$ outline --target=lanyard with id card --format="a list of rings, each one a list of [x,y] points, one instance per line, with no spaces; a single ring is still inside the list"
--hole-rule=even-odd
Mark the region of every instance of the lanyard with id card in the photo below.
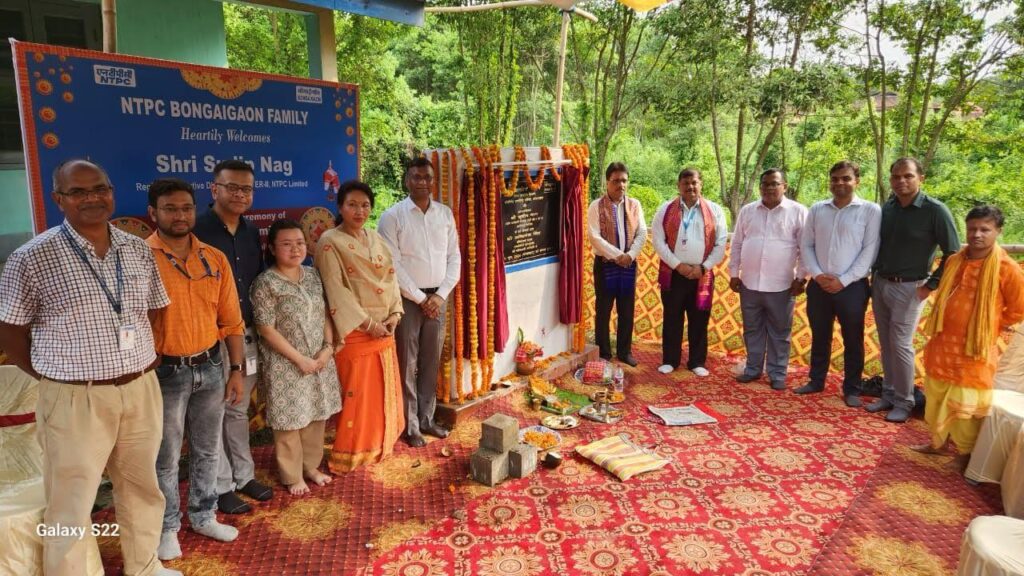
[[[129,351],[134,349],[138,342],[138,330],[134,324],[126,324],[122,322],[124,277],[120,251],[115,251],[115,270],[116,286],[113,294],[106,283],[92,265],[84,251],[73,238],[65,223],[61,228],[62,234],[69,245],[90,272],[102,290],[108,302],[118,318],[118,351]]]
[[[681,246],[686,247],[688,240],[688,230],[694,219],[696,213],[700,205],[699,201],[690,209],[687,214],[683,219],[683,233],[681,241]],[[685,210],[685,204],[683,206]]]

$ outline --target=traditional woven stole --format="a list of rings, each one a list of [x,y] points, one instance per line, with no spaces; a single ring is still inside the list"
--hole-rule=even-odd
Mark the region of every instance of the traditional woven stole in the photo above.
[[[618,246],[615,230],[617,224],[614,212],[614,203],[605,195],[599,201],[599,227],[602,238],[612,245]],[[635,238],[638,227],[639,216],[637,208],[639,204],[629,202],[627,197],[623,197],[622,206],[625,211],[624,219],[625,225],[625,244],[627,252]]]
[[[677,241],[682,218],[682,210],[679,201],[673,201],[666,210],[663,220],[667,244],[673,251]],[[704,242],[705,246],[703,260],[707,259],[714,247],[716,235],[715,220],[708,203],[703,199],[698,199],[704,224]],[[710,310],[713,298],[714,276],[712,270],[706,270],[698,282],[697,305],[699,310]],[[662,261],[659,267],[658,279],[661,290],[670,290],[673,270]]]
[[[636,261],[632,262],[630,266],[623,267],[610,260],[603,263],[603,276],[601,280],[607,292],[612,295],[629,293],[635,290],[636,272]],[[613,203],[606,194],[598,202],[599,216],[599,228],[602,238],[608,243],[618,247],[618,241],[616,231],[618,226]],[[621,232],[624,236],[627,252],[635,238],[639,224],[638,203],[628,201],[628,197],[623,197],[621,204],[624,214],[624,228]]]

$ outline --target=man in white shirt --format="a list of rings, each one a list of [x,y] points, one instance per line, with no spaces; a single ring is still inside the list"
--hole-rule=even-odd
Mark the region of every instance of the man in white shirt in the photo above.
[[[790,351],[792,321],[795,297],[803,292],[806,284],[805,273],[798,265],[800,238],[807,212],[804,206],[786,197],[787,184],[784,173],[772,167],[760,176],[760,200],[747,204],[739,211],[734,230],[730,263],[730,288],[740,296],[747,359],[744,371],[735,379],[743,384],[758,379],[766,367],[771,387],[776,390],[784,390]]]
[[[696,376],[705,377],[710,374],[705,366],[707,354],[707,330],[714,288],[712,270],[724,257],[727,229],[724,213],[720,206],[701,197],[702,181],[700,171],[688,167],[680,173],[677,183],[679,198],[668,201],[659,208],[652,222],[654,247],[660,258],[659,280],[664,310],[662,349],[663,360],[658,372],[668,374],[679,366],[681,359],[682,332],[685,314],[688,330],[689,352],[687,366]]]
[[[588,211],[589,237],[595,256],[593,267],[596,307],[595,337],[602,359],[611,360],[609,324],[612,307],[616,306],[618,314],[616,344],[617,359],[634,368],[638,363],[631,353],[635,298],[636,262],[646,240],[647,232],[643,211],[639,201],[626,195],[628,184],[628,168],[622,162],[613,162],[606,168],[606,194],[591,203]]]
[[[454,216],[448,206],[430,200],[434,176],[431,163],[423,157],[412,160],[406,169],[404,181],[409,196],[384,212],[379,219],[378,230],[392,252],[395,272],[403,299],[404,315],[396,330],[396,340],[403,391],[406,425],[404,437],[409,446],[420,447],[426,445],[422,433],[444,438],[449,433],[434,422],[437,376],[444,336],[446,299],[459,281],[461,270],[461,258]]]
[[[859,167],[850,161],[840,161],[830,169],[830,188],[833,198],[815,203],[809,210],[801,238],[801,260],[806,271],[813,279],[807,290],[807,312],[812,334],[811,366],[808,383],[794,391],[799,395],[823,391],[830,362],[834,320],[838,318],[844,345],[844,367],[843,396],[848,407],[860,407],[860,385],[864,362],[864,318],[870,294],[867,278],[878,251],[881,216],[881,209],[877,204],[860,199],[855,193],[859,182]]]

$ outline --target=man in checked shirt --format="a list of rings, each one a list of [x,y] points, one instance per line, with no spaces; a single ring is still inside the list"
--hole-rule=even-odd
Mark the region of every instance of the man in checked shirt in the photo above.
[[[40,381],[37,411],[38,435],[43,451],[44,486],[48,504],[42,525],[58,535],[44,537],[43,572],[49,576],[77,576],[87,572],[86,550],[96,545],[90,530],[90,512],[105,468],[112,482],[126,576],[181,575],[163,567],[156,555],[165,503],[156,478],[156,459],[162,432],[162,398],[153,368],[157,363],[150,318],[169,303],[150,248],[141,240],[108,224],[114,208],[113,189],[105,170],[92,162],[76,159],[63,162],[53,173],[53,200],[65,216],[65,222],[35,237],[11,255],[0,280],[0,345],[17,366]]]

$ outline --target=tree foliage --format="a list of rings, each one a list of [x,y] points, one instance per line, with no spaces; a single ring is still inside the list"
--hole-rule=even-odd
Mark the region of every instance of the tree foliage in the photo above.
[[[630,166],[632,188],[650,218],[658,204],[676,194],[675,179],[680,169],[690,165],[704,172],[704,194],[722,202],[732,215],[756,196],[756,177],[767,166],[786,170],[792,198],[806,204],[828,197],[827,170],[836,160],[849,159],[862,164],[861,196],[878,201],[886,198],[889,162],[897,156],[915,155],[927,164],[926,190],[946,201],[960,220],[975,202],[993,202],[1009,213],[1005,240],[1024,243],[1024,238],[1024,128],[1024,15],[1010,0],[682,0],[641,15],[612,0],[590,0],[585,7],[599,16],[597,24],[573,15],[570,27],[564,95],[563,140],[589,142],[594,166],[591,194],[603,193],[603,167],[614,159]],[[485,144],[549,145],[552,141],[561,13],[549,6],[531,6],[499,11],[428,16],[422,29],[340,13],[336,14],[339,78],[361,85],[363,177],[381,192],[385,204],[401,195],[401,163],[423,148]],[[303,76],[308,73],[304,18],[297,14],[235,4],[224,4],[230,66]],[[879,107],[878,93],[893,92],[895,101]],[[468,0],[431,0],[430,5],[463,5]],[[894,45],[904,57],[890,57]]]

